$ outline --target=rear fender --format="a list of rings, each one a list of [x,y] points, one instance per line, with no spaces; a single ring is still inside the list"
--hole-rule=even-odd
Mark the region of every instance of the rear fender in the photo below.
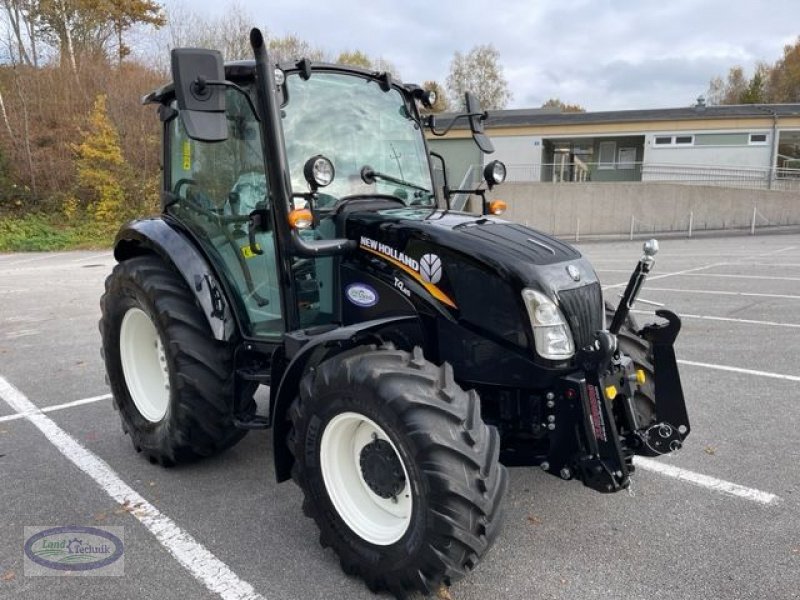
[[[291,426],[287,413],[290,405],[297,395],[301,378],[307,370],[340,353],[361,345],[379,343],[392,338],[381,334],[402,326],[420,327],[416,340],[422,340],[421,330],[417,316],[400,316],[367,321],[343,327],[336,327],[315,335],[300,331],[287,334],[284,341],[285,356],[283,361],[274,361],[272,381],[281,383],[271,386],[270,420],[273,425],[273,444],[276,478],[279,483],[290,478],[293,459],[286,442]]]
[[[224,290],[207,259],[189,239],[190,238],[162,217],[132,221],[123,226],[116,237],[114,245],[114,256],[118,262],[144,254],[156,254],[178,271],[192,291],[208,322],[214,338],[223,341],[229,341],[237,329],[232,309],[226,299]]]

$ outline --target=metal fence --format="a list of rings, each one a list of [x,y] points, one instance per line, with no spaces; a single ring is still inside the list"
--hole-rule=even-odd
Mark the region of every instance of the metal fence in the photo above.
[[[507,165],[508,181],[515,182],[589,183],[618,182],[664,182],[694,185],[707,185],[747,189],[768,189],[786,191],[800,191],[800,169],[779,168],[775,169],[761,168],[695,165],[647,164],[641,162],[623,163],[608,163],[586,162],[577,160],[537,164],[515,164]]]

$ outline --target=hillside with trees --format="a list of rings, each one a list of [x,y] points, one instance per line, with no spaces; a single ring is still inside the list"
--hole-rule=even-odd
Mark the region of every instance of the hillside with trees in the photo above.
[[[227,60],[251,58],[248,34],[256,19],[234,3],[218,18],[194,13],[190,3],[172,4],[169,10],[154,0],[0,0],[0,26],[5,27],[0,49],[0,251],[52,249],[83,246],[108,247],[119,224],[128,219],[158,211],[160,131],[152,106],[141,106],[141,96],[169,79],[169,48],[192,46],[219,49]],[[272,57],[279,62],[308,58],[390,72],[401,78],[391,59],[370,56],[358,48],[322,49],[296,35],[276,35],[266,32]],[[501,105],[510,97],[494,49],[480,47],[463,57],[456,53],[459,92],[463,82],[491,89],[493,107]],[[436,112],[448,109],[447,88],[432,80],[424,84],[438,92]]]

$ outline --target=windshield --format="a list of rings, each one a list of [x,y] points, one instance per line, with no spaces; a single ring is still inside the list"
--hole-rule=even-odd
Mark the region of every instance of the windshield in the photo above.
[[[333,161],[336,179],[328,186],[320,190],[319,207],[325,208],[337,200],[351,195],[372,194],[390,195],[399,198],[407,205],[431,205],[434,201],[429,166],[422,133],[419,126],[410,115],[402,94],[394,88],[387,92],[382,91],[377,82],[357,76],[332,73],[315,73],[306,81],[296,74],[287,75],[288,102],[283,108],[283,127],[293,190],[297,192],[308,189],[303,173],[303,166],[309,158],[321,154]],[[368,184],[361,179],[361,171],[366,165],[376,172],[375,182]]]

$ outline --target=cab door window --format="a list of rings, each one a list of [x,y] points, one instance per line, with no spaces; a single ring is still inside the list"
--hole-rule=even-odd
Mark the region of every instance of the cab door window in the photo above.
[[[226,114],[229,134],[225,141],[210,143],[189,139],[179,115],[170,122],[169,150],[170,154],[169,187],[176,201],[168,210],[192,230],[236,296],[233,300],[245,335],[250,337],[279,338],[285,329],[281,307],[281,289],[278,275],[273,228],[268,224],[266,231],[255,231],[255,244],[251,244],[248,235],[249,214],[255,209],[268,208],[268,188],[262,155],[259,125],[245,97],[237,90],[227,90],[226,95]]]

